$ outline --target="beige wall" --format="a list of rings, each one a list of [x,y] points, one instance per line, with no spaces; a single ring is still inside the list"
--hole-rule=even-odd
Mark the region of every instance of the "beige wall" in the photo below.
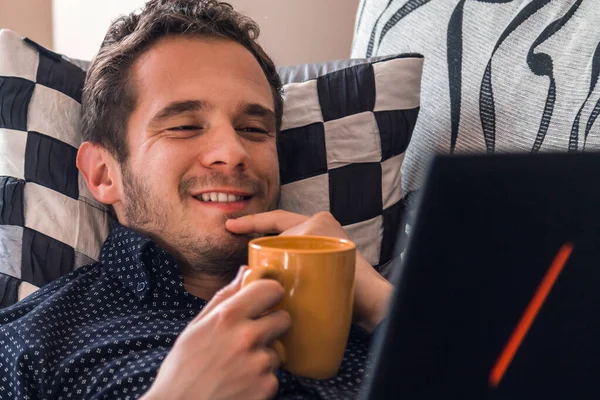
[[[273,58],[277,65],[288,65],[300,63],[328,61],[336,59],[349,58],[356,11],[358,4],[358,0],[231,0],[230,3],[237,9],[245,13],[255,20],[261,28],[261,43]]]
[[[278,65],[325,61],[349,57],[354,23],[358,0],[228,0],[234,7],[256,20],[261,28],[260,42]],[[110,22],[119,15],[130,11],[143,5],[144,0],[54,0],[53,14],[54,22],[54,46],[57,51],[76,58],[89,59],[95,54]]]
[[[317,62],[349,57],[355,16],[358,0],[229,0],[235,8],[245,13],[258,22],[261,28],[260,42],[278,65],[286,65],[309,62]],[[143,5],[144,0],[53,0],[0,0],[0,28],[7,28],[15,31],[22,36],[26,36],[50,48],[76,58],[89,59],[95,54],[110,22],[116,17]]]
[[[0,29],[5,28],[13,30],[23,37],[27,37],[49,48],[53,48],[52,17],[52,0],[0,0]]]

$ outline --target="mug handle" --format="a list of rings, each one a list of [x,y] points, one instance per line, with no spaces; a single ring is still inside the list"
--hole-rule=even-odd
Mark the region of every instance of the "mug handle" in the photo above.
[[[242,288],[254,281],[261,279],[272,279],[277,281],[283,285],[281,274],[279,269],[271,265],[261,266],[262,267],[248,269],[245,273],[243,277],[242,284]],[[287,361],[286,353],[285,348],[280,340],[275,340],[272,345],[273,348],[276,352],[281,361],[283,366]]]

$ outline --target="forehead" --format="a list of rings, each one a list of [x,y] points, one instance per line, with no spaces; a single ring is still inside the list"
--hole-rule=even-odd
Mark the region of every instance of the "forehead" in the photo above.
[[[170,36],[159,40],[133,64],[131,77],[136,92],[137,106],[144,105],[153,110],[168,102],[194,99],[205,100],[221,105],[231,102],[259,102],[272,109],[273,105],[272,93],[267,79],[258,62],[249,50],[236,42],[226,39],[207,37],[192,37]]]

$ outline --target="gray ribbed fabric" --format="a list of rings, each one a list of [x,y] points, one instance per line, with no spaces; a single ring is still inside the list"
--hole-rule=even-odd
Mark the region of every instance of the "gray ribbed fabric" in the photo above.
[[[571,151],[600,150],[600,122],[595,121],[600,112],[600,88],[598,82],[600,71],[600,1],[593,0],[362,0],[358,9],[352,56],[359,58],[407,52],[422,53],[425,57],[421,97],[421,110],[403,166],[403,192],[412,191],[422,184],[428,161],[434,153]]]

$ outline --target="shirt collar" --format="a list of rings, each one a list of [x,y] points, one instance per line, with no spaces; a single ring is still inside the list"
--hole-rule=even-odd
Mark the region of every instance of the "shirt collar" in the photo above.
[[[119,280],[141,300],[153,291],[167,292],[172,295],[193,297],[184,288],[182,275],[177,262],[173,257],[161,248],[151,239],[144,235],[119,224],[115,224],[103,246],[100,255],[100,261],[109,273]]]

